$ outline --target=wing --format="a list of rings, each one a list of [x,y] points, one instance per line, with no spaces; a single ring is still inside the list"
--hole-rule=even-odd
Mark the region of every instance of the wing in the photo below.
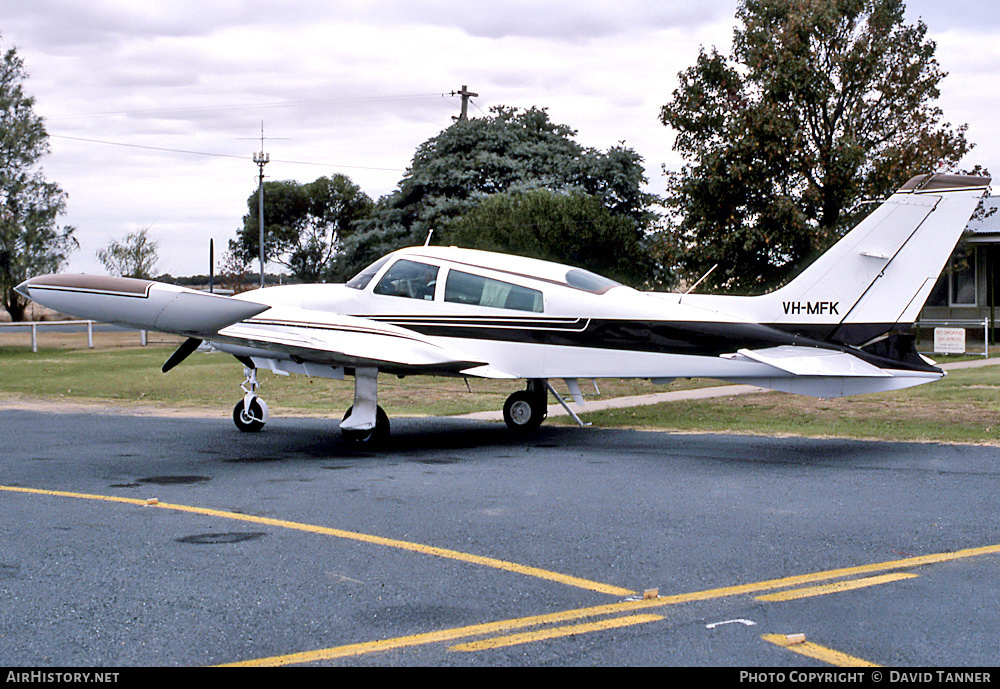
[[[235,354],[271,360],[339,367],[373,367],[391,373],[405,374],[420,373],[462,374],[483,377],[513,377],[459,351],[436,343],[409,329],[355,317],[289,307],[273,307],[252,301],[252,297],[230,298],[148,280],[86,275],[47,275],[29,279],[16,287],[21,294],[47,307],[72,316],[131,327],[185,335],[189,338],[164,366],[165,372],[185,358],[204,338]]]
[[[267,358],[268,354],[279,359],[289,359],[296,363],[309,363],[345,367],[372,367],[391,373],[403,374],[432,373],[453,374],[469,371],[470,376],[488,374],[487,363],[470,357],[459,350],[438,344],[411,330],[363,318],[290,308],[270,310],[262,315],[222,328],[211,340],[227,352],[234,345],[260,351],[247,355]],[[474,373],[468,370],[482,368],[487,370]]]

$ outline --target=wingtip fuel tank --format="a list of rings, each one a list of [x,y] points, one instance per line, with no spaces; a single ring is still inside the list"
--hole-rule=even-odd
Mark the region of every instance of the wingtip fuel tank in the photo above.
[[[210,335],[227,326],[263,312],[268,306],[245,300],[237,300],[222,296],[142,279],[87,275],[46,275],[28,279],[15,287],[19,293],[46,307],[71,316],[138,328],[188,335]]]

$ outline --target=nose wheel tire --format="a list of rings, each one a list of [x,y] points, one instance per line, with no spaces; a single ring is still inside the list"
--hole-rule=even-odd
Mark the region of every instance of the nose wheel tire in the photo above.
[[[243,400],[239,401],[234,408],[233,413],[234,422],[238,429],[243,432],[258,432],[264,427],[267,417],[267,407],[265,402],[259,398],[255,398],[250,401],[249,405],[245,405]]]

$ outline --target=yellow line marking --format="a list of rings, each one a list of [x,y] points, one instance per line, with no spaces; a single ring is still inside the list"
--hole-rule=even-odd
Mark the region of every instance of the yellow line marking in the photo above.
[[[905,579],[915,578],[919,575],[909,573],[897,572],[879,576],[847,580],[825,585],[791,590],[778,593],[757,596],[756,600],[771,602],[786,601],[852,590]]]
[[[605,619],[601,621],[583,624],[554,627],[536,631],[503,636],[452,646],[448,650],[468,652],[486,650],[551,639],[624,627],[656,621],[664,619],[663,615],[645,614]]]
[[[825,662],[832,665],[842,667],[881,667],[876,664],[811,642],[789,643],[784,635],[776,634],[767,634],[760,637],[765,640],[788,649],[796,653]]]
[[[514,629],[598,616],[614,614],[741,595],[882,571],[911,568],[969,558],[1000,553],[1000,545],[993,545],[818,572],[751,583],[642,600],[626,601],[544,615],[501,621],[407,636],[232,663],[239,666],[289,665],[370,653],[508,631]],[[390,540],[296,523],[225,512],[160,503],[152,507],[181,510],[222,517],[334,535],[345,532],[350,538],[397,547]],[[144,500],[4,486],[0,485],[0,490],[117,502],[145,506]],[[630,590],[623,595],[633,595]]]
[[[302,523],[218,510],[166,503],[148,504],[146,500],[59,491],[6,486],[0,486],[0,490],[33,494],[113,502],[185,512],[318,534],[404,550],[516,573],[579,588],[615,596],[626,596],[634,594],[632,590],[503,560],[465,553],[458,551],[405,541]]]
[[[268,667],[290,665],[321,661],[456,640],[464,638],[509,632],[516,629],[568,621],[617,612],[622,609],[622,603],[591,608],[572,610],[549,614],[479,624],[413,635],[290,654],[235,662],[223,665],[234,667]]]
[[[326,660],[361,654],[421,645],[576,619],[616,614],[692,602],[703,601],[793,586],[805,583],[845,577],[862,573],[914,567],[972,557],[1000,553],[1000,545],[995,545],[943,553],[788,577],[753,583],[661,597],[645,600],[626,601],[544,615],[483,624],[430,633],[279,656],[243,661],[232,665],[254,666],[288,665]]]

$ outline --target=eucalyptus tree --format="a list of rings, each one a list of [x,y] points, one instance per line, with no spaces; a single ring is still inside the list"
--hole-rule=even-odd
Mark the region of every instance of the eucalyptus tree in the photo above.
[[[14,48],[8,48],[0,59],[0,302],[15,321],[22,320],[28,301],[13,289],[25,279],[40,274],[56,272],[65,264],[70,253],[78,247],[72,226],[57,226],[57,219],[65,211],[67,196],[58,185],[47,180],[39,166],[41,159],[49,152],[48,137],[42,118],[34,112],[35,99],[26,94],[23,85],[28,76]]]
[[[956,165],[971,148],[965,137],[966,127],[947,124],[936,102],[945,73],[935,60],[935,45],[922,21],[906,24],[902,0],[741,0],[731,55],[702,49],[694,65],[679,74],[680,84],[661,111],[661,121],[676,131],[675,149],[684,157],[683,168],[668,174],[667,200],[681,264],[692,278],[719,264],[706,283],[720,289],[763,290],[781,282],[798,262],[828,245],[871,209],[859,204],[889,194],[913,175]]]

